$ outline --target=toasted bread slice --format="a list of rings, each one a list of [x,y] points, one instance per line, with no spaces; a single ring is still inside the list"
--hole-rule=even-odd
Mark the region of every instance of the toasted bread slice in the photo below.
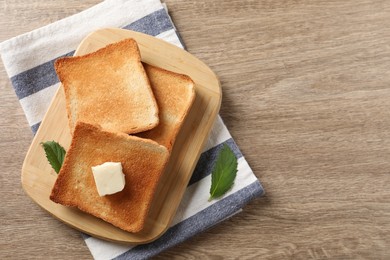
[[[186,116],[195,98],[195,90],[194,83],[190,77],[160,68],[144,63],[144,67],[149,79],[156,99],[159,107],[159,112],[160,122],[158,126],[151,130],[137,134],[137,136],[151,139],[166,147],[171,151],[175,140]]]
[[[115,133],[102,130],[100,127],[81,122],[77,122],[71,144],[50,196],[51,201],[67,206],[76,207],[83,211],[102,219],[126,231],[135,232],[142,230],[158,183],[169,158],[169,153],[167,149],[153,141],[140,138],[122,133]],[[91,167],[108,161],[121,162],[125,179],[125,186],[123,190],[117,193],[100,197],[96,187]]]
[[[126,39],[119,42],[108,45],[92,53],[81,56],[59,58],[55,63],[55,69],[62,84],[65,92],[67,111],[71,133],[75,125],[76,121],[82,121],[88,123],[101,125],[103,129],[114,132],[135,133],[151,129],[157,125],[159,121],[158,114],[158,108],[146,74],[142,65],[140,54],[136,41],[132,39]]]

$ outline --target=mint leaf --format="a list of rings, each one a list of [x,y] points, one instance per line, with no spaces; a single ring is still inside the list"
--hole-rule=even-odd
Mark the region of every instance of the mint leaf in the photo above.
[[[212,176],[209,201],[216,198],[220,197],[223,195],[233,186],[237,171],[237,159],[235,155],[228,145],[224,144],[217,157],[217,159],[212,172]]]
[[[57,142],[53,141],[49,141],[45,142],[40,143],[44,149],[47,158],[49,162],[52,167],[56,172],[57,173],[59,173],[61,167],[66,153],[65,149],[59,144]]]

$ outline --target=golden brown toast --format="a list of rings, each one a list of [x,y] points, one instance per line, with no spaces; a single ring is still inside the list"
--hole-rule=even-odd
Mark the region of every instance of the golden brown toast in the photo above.
[[[122,133],[114,133],[102,130],[100,127],[81,122],[77,122],[70,147],[67,152],[66,156],[50,196],[51,201],[67,206],[76,207],[83,211],[102,219],[124,230],[131,232],[139,232],[143,228],[157,185],[169,158],[169,153],[167,149],[153,141],[140,138]],[[124,189],[117,193],[100,197],[97,191],[91,167],[108,161],[121,162],[126,181]]]
[[[55,63],[55,69],[62,84],[65,92],[67,112],[71,131],[72,132],[76,122],[80,121],[88,123],[101,125],[103,129],[114,132],[135,133],[151,129],[157,125],[159,121],[158,114],[158,108],[146,74],[141,62],[141,58],[137,43],[132,39],[126,39],[119,42],[108,45],[92,53],[81,56],[59,58]]]
[[[173,72],[144,63],[144,67],[150,81],[159,109],[159,113],[160,121],[158,126],[149,131],[138,133],[137,136],[151,139],[166,147],[171,151],[174,142],[186,116],[195,98],[195,90],[194,83],[191,78],[185,75]]]

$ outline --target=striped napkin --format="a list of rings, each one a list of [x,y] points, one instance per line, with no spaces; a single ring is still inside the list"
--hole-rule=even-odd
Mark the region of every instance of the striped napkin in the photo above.
[[[107,0],[80,13],[11,39],[0,44],[0,52],[5,67],[32,131],[36,132],[44,115],[50,104],[51,100],[59,86],[59,82],[53,67],[53,62],[60,57],[73,55],[74,51],[83,38],[91,32],[101,28],[114,27],[132,30],[148,34],[164,40],[183,48],[183,44],[163,4],[158,0]],[[255,197],[261,196],[264,192],[262,187],[235,143],[220,117],[218,116],[206,145],[191,179],[173,222],[167,232],[157,240],[149,244],[133,246],[115,244],[82,234],[87,245],[95,259],[144,259],[155,255],[213,226],[240,211],[243,206]],[[209,202],[208,198],[211,181],[211,170],[215,162],[218,151],[222,148],[223,144],[227,144],[234,152],[238,159],[238,171],[234,186],[223,198]]]

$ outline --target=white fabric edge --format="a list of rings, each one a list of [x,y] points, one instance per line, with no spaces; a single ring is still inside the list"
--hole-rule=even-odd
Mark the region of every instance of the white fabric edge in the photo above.
[[[224,142],[232,137],[229,132],[222,120],[222,118],[218,115],[215,121],[211,131],[209,135],[209,137],[204,147],[202,152],[204,152],[210,149],[218,144],[220,144]]]
[[[10,78],[20,73],[44,63],[69,52],[73,51],[84,37],[92,31],[107,27],[122,27],[162,8],[164,8],[159,0],[134,0],[130,1],[122,0],[107,0],[81,12],[27,33],[15,37],[0,43],[0,50],[7,73]],[[40,46],[47,46],[45,49]],[[83,24],[86,26],[79,26]]]
[[[161,39],[178,47],[182,49],[183,49],[183,47],[177,35],[175,30],[174,29],[170,29],[170,30],[164,32],[154,37]]]
[[[211,175],[209,175],[197,182],[189,186],[186,190],[175,217],[170,226],[171,227],[187,219],[212,205],[218,203],[222,199],[237,192],[255,182],[258,181],[244,157],[238,158],[238,170],[234,185],[223,197],[210,201],[208,201],[211,182]],[[85,241],[94,258],[100,260],[114,258],[126,252],[134,247],[129,245],[121,245],[92,237],[88,237]],[[234,213],[221,220],[220,222],[242,211],[243,210],[239,210]]]
[[[85,242],[89,249],[92,255],[95,260],[107,260],[112,259],[121,255],[130,250],[135,246],[128,245],[124,245],[112,242],[105,241],[97,238],[91,237],[90,237],[85,240]],[[244,210],[240,209],[239,210],[222,219],[219,223],[220,223],[242,212]]]
[[[57,90],[60,84],[58,83],[51,86],[41,90],[20,100],[19,101],[27,119],[28,123],[30,127],[40,122],[43,118],[46,113]]]
[[[199,181],[189,186],[186,191],[181,202],[176,215],[172,223],[174,225],[190,217],[212,205],[219,202],[219,200],[233,194],[238,191],[255,182],[258,181],[248,164],[244,157],[238,158],[238,169],[236,178],[232,189],[227,192],[223,197],[209,201],[209,193],[211,182],[211,174],[205,177]]]
[[[91,237],[88,238],[84,240],[89,249],[92,255],[95,260],[105,260],[112,259],[126,252],[132,248],[135,246],[133,246],[120,244],[112,242],[102,240],[97,238]]]

